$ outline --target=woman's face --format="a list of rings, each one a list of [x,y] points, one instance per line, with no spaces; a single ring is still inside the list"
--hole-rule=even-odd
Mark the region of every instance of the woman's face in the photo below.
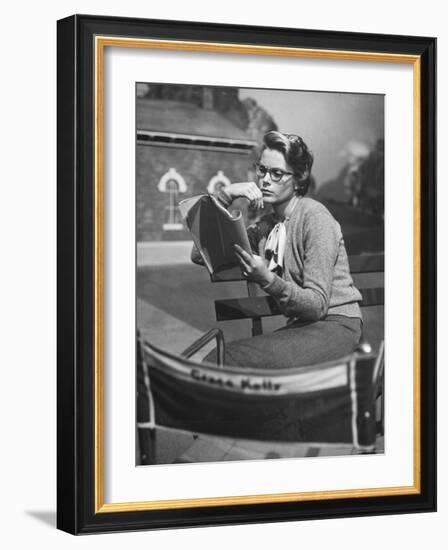
[[[294,182],[294,178],[291,167],[286,161],[282,153],[276,150],[265,148],[259,160],[259,166],[272,170],[281,170],[284,174],[278,182],[274,182],[268,170],[263,177],[258,176],[258,184],[263,194],[263,202],[275,206],[289,201],[295,195]]]

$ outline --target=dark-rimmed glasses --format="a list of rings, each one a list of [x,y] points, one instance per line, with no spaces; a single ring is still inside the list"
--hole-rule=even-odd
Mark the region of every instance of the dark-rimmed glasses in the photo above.
[[[263,179],[268,172],[271,179],[274,183],[279,183],[285,175],[293,175],[293,173],[284,171],[278,168],[269,168],[258,162],[254,164],[257,176]]]

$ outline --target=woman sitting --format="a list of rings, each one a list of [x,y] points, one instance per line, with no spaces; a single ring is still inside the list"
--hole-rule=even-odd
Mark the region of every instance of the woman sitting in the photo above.
[[[254,282],[275,299],[287,320],[286,326],[272,333],[232,342],[226,346],[226,365],[268,369],[288,368],[334,360],[352,352],[360,341],[362,330],[362,321],[359,303],[362,295],[355,287],[351,276],[341,228],[324,205],[306,196],[309,184],[313,157],[307,146],[299,136],[272,131],[264,136],[261,155],[256,165],[257,183],[249,182],[235,183],[218,192],[217,197],[226,208],[236,199],[244,197],[255,207],[272,206],[272,211],[247,229],[252,255],[235,244],[235,252],[245,278]],[[192,260],[201,264],[199,253],[193,249]],[[203,360],[207,362],[215,362],[215,350]]]

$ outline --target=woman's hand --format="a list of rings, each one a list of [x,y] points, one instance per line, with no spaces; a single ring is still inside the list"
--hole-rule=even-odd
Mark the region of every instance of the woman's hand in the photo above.
[[[263,208],[263,196],[261,191],[255,182],[242,182],[238,183],[234,183],[224,189],[226,193],[232,200],[242,197],[248,199],[250,202],[251,207],[259,209]]]
[[[269,284],[273,281],[274,277],[273,273],[267,268],[263,259],[259,256],[248,253],[238,245],[236,243],[234,246],[236,256],[242,269],[243,275],[249,280],[264,286]]]

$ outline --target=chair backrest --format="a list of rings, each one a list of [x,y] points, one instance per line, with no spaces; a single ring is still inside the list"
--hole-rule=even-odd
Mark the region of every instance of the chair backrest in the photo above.
[[[267,441],[349,444],[358,449],[371,450],[375,443],[375,355],[355,353],[340,360],[307,367],[275,371],[264,371],[231,367],[221,368],[192,361],[158,349],[146,342],[141,342],[138,353],[139,383],[139,398],[138,417],[139,427],[164,427],[211,435]]]

